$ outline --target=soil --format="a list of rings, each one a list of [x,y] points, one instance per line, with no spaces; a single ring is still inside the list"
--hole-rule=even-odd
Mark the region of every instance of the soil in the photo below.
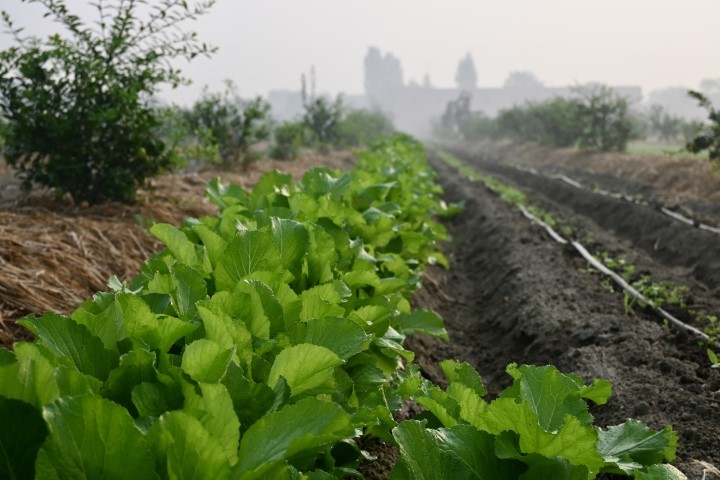
[[[446,193],[446,201],[464,201],[467,208],[447,225],[455,241],[446,247],[452,266],[448,272],[434,268],[428,271],[430,289],[416,296],[419,305],[432,307],[444,316],[452,342],[417,336],[408,341],[428,377],[442,381],[437,362],[447,358],[459,358],[477,367],[493,396],[511,383],[504,370],[507,363],[554,364],[563,371],[574,372],[588,379],[605,378],[614,384],[614,393],[607,405],[593,407],[597,425],[606,427],[634,417],[657,429],[669,424],[678,431],[680,439],[676,466],[692,479],[704,478],[700,460],[716,466],[720,465],[720,372],[709,368],[707,357],[695,338],[664,326],[653,314],[640,310],[625,311],[622,295],[607,288],[598,274],[589,273],[588,264],[570,249],[549,240],[545,231],[529,223],[521,214],[478,184],[465,180],[436,158],[433,162]],[[509,173],[503,180],[512,181],[535,201],[594,239],[595,247],[626,254],[655,277],[677,279],[688,273],[697,274],[698,281],[686,277],[698,299],[717,311],[718,300],[707,292],[716,276],[703,276],[693,261],[676,260],[670,255],[651,255],[646,236],[663,235],[659,229],[676,227],[654,224],[661,221],[637,209],[627,213],[627,221],[610,222],[625,216],[611,213],[622,205],[605,205],[603,199],[588,200],[578,189],[573,196],[551,195],[560,188],[554,183],[545,186],[496,168],[484,155],[464,157],[486,171]],[[702,249],[711,243],[693,244],[704,240],[694,238],[685,247]],[[686,235],[693,229],[687,225],[686,230],[668,233],[668,237]],[[609,225],[592,213],[606,211]],[[632,230],[631,214],[644,227]],[[713,258],[720,258],[716,249]]]

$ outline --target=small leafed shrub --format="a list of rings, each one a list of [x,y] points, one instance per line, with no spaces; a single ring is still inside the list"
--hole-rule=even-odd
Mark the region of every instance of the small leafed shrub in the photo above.
[[[185,111],[185,118],[189,129],[198,143],[206,140],[211,144],[216,145],[222,163],[226,166],[237,164],[245,164],[255,159],[250,150],[252,146],[269,138],[270,134],[269,115],[270,105],[259,97],[249,101],[243,101],[238,97],[232,84],[229,81],[226,90],[222,93],[214,93],[204,92],[203,97],[193,105],[192,109]]]
[[[372,111],[360,109],[352,109],[344,113],[339,126],[338,141],[339,146],[344,147],[353,147],[365,145],[369,145],[382,137],[393,134],[395,130],[392,121],[380,111]]]
[[[709,159],[714,162],[720,163],[720,110],[714,108],[709,99],[700,92],[690,91],[689,94],[698,101],[700,105],[708,111],[709,124],[702,129],[686,146],[688,150],[694,153],[708,152]]]
[[[45,8],[46,14],[66,29],[66,35],[53,35],[45,40],[22,36],[22,30],[14,27],[8,14],[2,12],[6,27],[14,36],[16,45],[0,53],[0,113],[10,122],[3,155],[17,169],[27,188],[35,183],[53,188],[58,194],[69,193],[75,200],[95,203],[110,200],[133,202],[138,186],[170,165],[167,147],[154,133],[160,121],[147,101],[161,83],[176,85],[182,81],[178,71],[169,66],[168,60],[180,56],[190,59],[200,54],[209,54],[213,49],[198,42],[195,35],[178,30],[178,25],[207,11],[214,2],[206,1],[193,5],[186,1],[166,0],[147,10],[147,19],[141,19],[140,5],[146,2],[116,0],[97,3],[99,19],[96,26],[88,26],[70,12],[63,0],[36,0]]]
[[[276,127],[274,131],[274,142],[270,152],[270,157],[281,160],[289,160],[297,157],[302,147],[308,143],[307,140],[308,135],[303,124],[295,122],[284,122]]]

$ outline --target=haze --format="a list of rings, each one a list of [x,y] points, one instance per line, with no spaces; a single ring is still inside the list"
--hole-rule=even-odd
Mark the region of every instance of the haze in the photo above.
[[[370,45],[392,53],[401,60],[406,80],[420,82],[427,73],[436,87],[451,87],[458,62],[468,51],[473,55],[478,72],[478,86],[500,86],[510,71],[530,70],[547,85],[559,86],[595,81],[618,85],[640,85],[646,95],[650,90],[670,86],[696,87],[702,78],[720,77],[720,67],[717,63],[717,20],[720,16],[720,2],[714,0],[492,0],[220,0],[208,15],[192,25],[202,39],[221,47],[213,59],[199,59],[183,69],[195,84],[162,94],[166,100],[184,104],[191,102],[205,85],[217,91],[226,77],[234,80],[242,96],[265,95],[273,89],[299,89],[300,75],[315,65],[319,90],[329,93],[361,93],[363,89],[363,59]],[[3,9],[30,32],[41,34],[49,28],[39,20],[41,8],[14,0],[3,0]],[[84,13],[92,12],[88,1],[70,0],[67,5]],[[0,36],[0,49],[12,44],[8,36]]]

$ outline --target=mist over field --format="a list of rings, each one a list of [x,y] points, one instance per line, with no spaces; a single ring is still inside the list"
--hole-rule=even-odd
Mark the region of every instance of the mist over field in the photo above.
[[[404,82],[421,84],[426,75],[435,87],[453,87],[457,63],[468,52],[472,54],[478,69],[478,86],[499,87],[513,70],[530,70],[547,85],[562,86],[593,81],[619,85],[639,85],[646,95],[652,90],[675,86],[696,88],[703,78],[720,77],[716,59],[717,20],[720,16],[720,3],[713,0],[586,0],[512,0],[366,0],[353,2],[330,0],[221,0],[193,26],[201,39],[221,48],[212,59],[200,59],[188,65],[181,65],[194,85],[163,93],[166,100],[186,104],[199,95],[204,84],[217,91],[227,77],[235,81],[242,96],[265,95],[271,90],[299,90],[300,74],[315,65],[319,90],[330,93],[362,94],[363,90],[363,59],[370,45],[392,53],[402,61]],[[3,0],[1,7],[31,33],[46,33],[49,24],[38,22],[40,7],[17,0]],[[69,1],[68,6],[89,17],[95,13],[88,0]],[[0,50],[10,45],[10,37],[0,35]]]

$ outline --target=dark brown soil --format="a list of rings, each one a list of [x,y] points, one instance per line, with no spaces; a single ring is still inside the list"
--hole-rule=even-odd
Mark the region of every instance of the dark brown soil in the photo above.
[[[703,469],[695,460],[720,466],[720,372],[710,369],[706,356],[695,338],[663,326],[652,314],[632,311],[626,316],[621,295],[608,289],[597,274],[589,273],[587,264],[570,249],[548,240],[544,231],[532,225],[516,211],[476,183],[469,182],[438,161],[434,161],[449,201],[466,201],[466,209],[448,224],[455,242],[447,246],[453,267],[447,272],[434,269],[428,272],[431,288],[416,297],[419,303],[435,308],[444,316],[452,343],[414,336],[410,341],[426,374],[436,380],[442,379],[435,363],[446,358],[458,358],[473,364],[483,376],[492,395],[511,383],[504,370],[509,362],[555,365],[565,371],[578,373],[587,379],[604,378],[613,382],[615,392],[608,404],[593,410],[598,425],[607,427],[634,417],[657,429],[669,423],[679,432],[680,444],[676,465],[692,479],[703,477]],[[590,214],[591,208],[574,213],[569,203],[564,205],[566,213],[609,251],[624,251],[637,258],[660,277],[677,278],[687,267],[668,265],[646,253],[633,251],[633,235],[623,235],[629,224],[616,225],[614,232],[606,232],[604,227],[582,217]]]

